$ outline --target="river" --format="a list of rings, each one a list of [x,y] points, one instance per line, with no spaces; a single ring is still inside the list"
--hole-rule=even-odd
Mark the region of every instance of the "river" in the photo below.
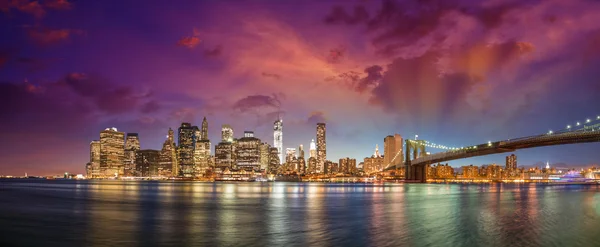
[[[0,246],[545,246],[600,246],[600,185],[590,185],[480,184],[471,185],[449,184],[336,184],[314,183],[222,183],[135,181],[116,181],[7,179],[0,181]]]

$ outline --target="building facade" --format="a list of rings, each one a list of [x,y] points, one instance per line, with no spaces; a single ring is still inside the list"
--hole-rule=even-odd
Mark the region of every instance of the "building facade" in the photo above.
[[[183,177],[195,177],[195,172],[194,153],[195,147],[194,143],[195,141],[194,137],[197,129],[196,125],[192,127],[190,123],[182,123],[178,130],[178,154],[179,162],[178,160],[179,167],[178,172],[179,172],[178,176]]]
[[[107,177],[120,176],[124,176],[124,163],[125,157],[124,152],[125,132],[120,132],[115,128],[108,128],[100,132],[100,171],[103,176]]]
[[[135,164],[136,160],[136,151],[141,149],[140,148],[140,144],[139,137],[138,133],[127,133],[125,143],[125,149],[124,153],[125,157],[124,164],[124,176],[134,176],[136,168]]]
[[[272,174],[275,174],[279,172],[279,169],[281,165],[281,161],[279,160],[280,154],[278,149],[274,147],[271,147],[269,150],[269,161],[268,172]]]
[[[86,176],[89,178],[99,178],[103,176],[100,172],[100,145],[101,147],[100,141],[96,140],[93,140],[90,144],[90,158],[89,162],[86,166]]]
[[[160,155],[160,151],[156,150],[137,150],[135,155],[136,159],[135,164],[136,164],[135,175],[138,177],[154,177],[158,176],[159,159]]]
[[[356,159],[352,159],[347,157],[345,158],[340,159],[338,165],[339,165],[339,169],[338,171],[339,173],[348,174],[355,174],[357,171],[356,163]]]
[[[234,143],[230,142],[221,142],[215,146],[215,168],[219,168],[222,172],[225,168],[234,168],[235,156],[235,147]]]
[[[273,147],[277,148],[280,162],[284,161],[283,150],[283,126],[282,119],[278,119],[278,120],[274,122],[274,140]]]
[[[179,174],[178,169],[179,169],[177,153],[177,149],[176,145],[174,141],[174,131],[169,127],[167,138],[163,144],[160,154],[159,158],[158,171],[158,176],[167,177],[177,177]]]
[[[326,124],[324,123],[317,123],[317,138],[316,142],[317,158],[317,173],[325,173],[325,162],[327,158],[326,153]]]
[[[237,169],[252,170],[260,170],[261,164],[261,157],[260,153],[262,141],[254,136],[254,132],[248,131],[244,132],[244,137],[237,140],[237,144],[235,148],[236,167]]]
[[[394,136],[390,135],[384,138],[384,166],[397,166],[403,162],[403,140],[400,134],[395,134]]]
[[[221,138],[221,142],[227,142],[231,143],[235,141],[233,139],[234,133],[233,128],[229,125],[228,124],[224,124],[223,126],[222,124]]]

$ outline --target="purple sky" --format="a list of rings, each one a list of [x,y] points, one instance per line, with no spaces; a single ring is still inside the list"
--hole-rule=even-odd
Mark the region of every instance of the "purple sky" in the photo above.
[[[175,1],[65,1],[0,0],[0,124],[2,135],[0,154],[0,174],[19,175],[25,173],[41,175],[69,172],[82,173],[89,158],[89,144],[104,128],[115,127],[124,132],[139,132],[142,148],[160,149],[169,127],[176,129],[183,120],[199,126],[204,115],[209,120],[209,136],[214,145],[220,140],[220,125],[231,124],[238,138],[246,130],[254,130],[258,137],[272,144],[272,124],[280,110],[284,120],[284,148],[308,144],[315,136],[316,122],[327,122],[328,159],[335,160],[348,156],[361,160],[372,153],[376,143],[382,148],[385,135],[397,133],[449,146],[464,146],[558,130],[600,113],[600,2],[589,0],[492,1],[448,0],[378,1],[374,0],[336,1]],[[577,166],[597,164],[599,144],[581,144],[516,151],[521,166],[547,161]],[[489,163],[504,163],[504,154],[450,162],[454,166]]]

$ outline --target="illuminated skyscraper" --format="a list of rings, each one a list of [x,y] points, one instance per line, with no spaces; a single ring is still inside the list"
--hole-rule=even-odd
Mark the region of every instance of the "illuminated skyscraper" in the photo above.
[[[177,149],[174,140],[174,131],[169,127],[167,138],[163,144],[162,149],[160,153],[158,167],[158,176],[167,177],[175,177],[179,175],[178,171],[179,167],[178,164]]]
[[[235,147],[234,143],[230,142],[221,142],[215,146],[215,167],[219,168],[222,172],[225,168],[229,168],[229,169],[233,168],[233,167],[235,160]]]
[[[280,162],[283,162],[283,145],[282,140],[283,136],[283,126],[282,119],[278,119],[278,120],[274,122],[274,147],[277,148]]]
[[[186,177],[194,177],[195,175],[194,152],[195,148],[194,141],[195,131],[198,127],[192,127],[190,123],[182,123],[178,131],[178,135],[179,171],[179,176]]]
[[[373,157],[377,157],[377,158],[381,157],[378,147],[378,144],[376,144],[376,147],[374,152]]]
[[[279,159],[279,152],[277,148],[273,147],[272,146],[269,150],[269,165],[268,170],[269,168],[269,173],[275,174],[279,170],[281,162]]]
[[[393,136],[390,135],[384,138],[384,166],[393,166],[401,164],[403,161],[403,140],[400,134],[396,134]]]
[[[314,139],[312,139],[309,147],[310,151],[309,149],[309,155],[310,157],[308,158],[316,158],[317,153],[316,149],[316,145]]]
[[[288,163],[292,161],[294,157],[295,159],[296,157],[296,149],[294,148],[286,148],[286,163]]]
[[[506,167],[505,165],[506,170],[512,170],[517,169],[517,158],[515,154],[511,154],[510,156],[506,156]]]
[[[338,172],[346,174],[352,174],[356,173],[357,168],[356,167],[356,159],[352,159],[347,157],[348,158],[343,158],[339,160],[339,168]]]
[[[261,165],[261,157],[260,153],[261,145],[261,140],[254,137],[254,133],[250,131],[244,131],[244,137],[237,140],[235,151],[236,164],[237,168],[247,170],[259,170]]]
[[[201,128],[201,140],[209,140],[208,135],[208,123],[206,117],[204,117],[203,120]],[[210,144],[209,147],[210,149]]]
[[[298,158],[300,158],[304,159],[305,155],[304,149],[302,144],[300,144],[298,148]]]
[[[97,178],[103,176],[100,172],[100,141],[96,140],[95,140],[90,143],[90,160],[87,166],[86,174],[88,178]]]
[[[140,177],[153,177],[158,176],[159,159],[160,155],[160,151],[156,150],[136,150],[135,153],[136,160],[135,162],[136,170],[135,174]]]
[[[267,143],[265,142],[260,145],[260,169],[262,170],[266,170],[269,168],[270,160],[270,145]]]
[[[124,176],[134,176],[136,168],[135,164],[136,158],[136,151],[141,149],[140,148],[140,144],[139,137],[137,133],[127,133],[126,138],[124,156],[125,154],[124,169]]]
[[[225,124],[223,125],[222,126],[222,142],[227,142],[232,143],[233,141],[233,137],[234,133],[232,128],[230,125],[226,124]]]
[[[100,133],[100,168],[102,175],[108,177],[119,176],[123,176],[124,172],[124,148],[125,134],[124,132],[120,132],[115,128],[108,128]]]
[[[325,123],[317,123],[317,143],[316,141],[317,149],[317,173],[324,173],[325,171],[326,151],[326,127]]]

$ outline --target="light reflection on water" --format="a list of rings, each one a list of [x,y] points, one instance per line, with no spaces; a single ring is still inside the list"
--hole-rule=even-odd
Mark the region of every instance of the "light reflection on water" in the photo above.
[[[72,181],[0,180],[0,229],[3,233],[0,246],[102,246],[113,245],[136,246],[170,245],[181,246],[454,246],[600,246],[600,188],[596,186],[556,186],[495,184],[489,185],[407,184],[376,185],[367,184],[249,183],[215,183],[136,181]]]

